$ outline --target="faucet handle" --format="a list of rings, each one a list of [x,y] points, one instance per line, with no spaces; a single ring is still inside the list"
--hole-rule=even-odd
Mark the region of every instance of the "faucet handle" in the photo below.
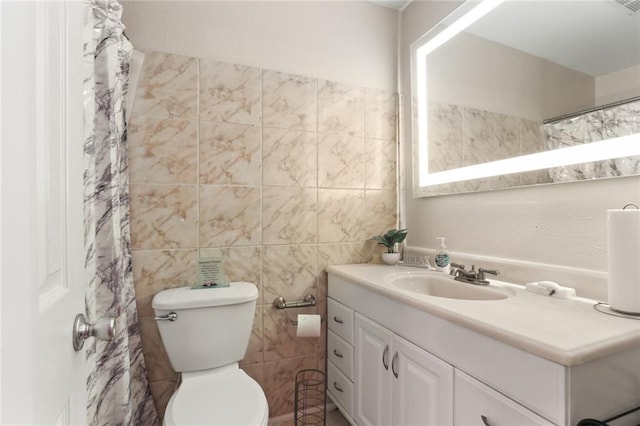
[[[500,271],[496,269],[497,270],[490,270],[480,267],[478,270],[478,274],[477,274],[479,282],[480,281],[485,281],[485,274],[490,274],[496,276],[500,274]]]
[[[460,264],[453,262],[451,262],[450,265],[451,267],[460,269],[464,270],[465,269],[465,265],[464,264]]]

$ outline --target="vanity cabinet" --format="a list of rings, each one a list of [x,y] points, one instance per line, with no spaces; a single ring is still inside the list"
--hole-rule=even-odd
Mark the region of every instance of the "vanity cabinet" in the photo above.
[[[355,392],[354,413],[356,422],[361,426],[388,425],[412,425],[416,424],[439,425],[452,425],[453,383],[453,367],[364,316],[355,313]]]
[[[567,303],[545,299],[523,292],[511,304],[429,303],[384,286],[385,279],[405,269],[373,265],[345,265],[329,267],[328,304],[328,388],[330,396],[352,424],[388,426],[418,425],[574,426],[583,418],[606,419],[638,406],[640,402],[640,344],[627,336],[640,336],[640,328],[611,316],[600,316],[589,303],[578,301]],[[502,309],[505,320],[523,309],[525,303],[533,303],[549,338],[534,332],[536,339],[524,334],[513,335],[499,321],[492,324],[470,322],[470,318],[501,319],[494,314],[485,317],[483,307]],[[594,340],[590,334],[566,345],[556,337],[568,335],[566,329],[599,333],[601,340]],[[640,412],[616,421],[619,426],[635,426],[640,424]],[[607,347],[607,352],[589,359],[591,352]],[[558,328],[558,317],[571,324]],[[332,389],[334,381],[344,392]],[[626,338],[629,346],[620,348]],[[336,357],[331,348],[344,357]]]
[[[552,423],[479,381],[457,369],[452,365],[402,337],[375,321],[330,298],[328,302],[327,371],[327,388],[329,395],[350,422],[359,426],[410,425],[431,425],[446,426],[489,425],[552,426]]]
[[[557,365],[480,336],[429,315],[421,314],[414,318],[409,313],[417,312],[401,304],[329,274],[327,358],[327,389],[329,395],[351,424],[362,426],[445,425],[538,426],[565,425],[560,421],[565,372]],[[547,419],[558,418],[557,424]]]

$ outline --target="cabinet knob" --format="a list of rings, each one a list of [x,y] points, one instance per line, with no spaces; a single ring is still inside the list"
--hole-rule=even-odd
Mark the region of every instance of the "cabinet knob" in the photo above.
[[[336,382],[333,382],[333,387],[338,391],[342,393],[343,391],[344,393],[344,390],[338,386]]]
[[[334,348],[333,352],[335,356],[339,358],[343,358],[343,356],[340,352],[335,349]]]
[[[342,319],[336,316],[334,316],[333,319],[336,323],[342,324],[345,322]]]
[[[382,356],[382,362],[385,369],[386,370],[388,370],[388,355],[389,347],[390,346],[386,345]]]
[[[486,416],[485,415],[481,415],[481,419],[484,425],[487,426],[491,426],[491,425]]]

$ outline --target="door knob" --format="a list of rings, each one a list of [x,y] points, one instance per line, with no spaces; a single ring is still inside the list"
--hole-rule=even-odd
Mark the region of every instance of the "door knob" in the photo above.
[[[75,318],[73,326],[73,347],[76,352],[81,350],[86,339],[90,337],[105,341],[112,340],[115,335],[115,318],[111,317],[105,317],[100,319],[93,323],[87,323],[84,314],[78,314]]]

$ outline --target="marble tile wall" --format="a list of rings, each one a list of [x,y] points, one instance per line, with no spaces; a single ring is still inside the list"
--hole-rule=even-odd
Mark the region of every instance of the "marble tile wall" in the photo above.
[[[499,160],[519,155],[524,155],[542,151],[547,149],[541,123],[508,115],[495,113],[457,105],[430,101],[427,108],[429,141],[429,170],[435,172]],[[522,185],[550,182],[547,171],[537,171],[455,183],[441,186],[442,193],[461,192],[470,192]]]
[[[153,295],[162,289],[193,284],[195,279],[197,256],[206,256],[211,249],[222,249],[229,279],[254,282],[260,290],[250,345],[241,366],[264,387],[273,417],[293,412],[293,377],[300,368],[325,368],[325,329],[321,339],[297,338],[289,321],[298,313],[326,313],[326,265],[366,262],[377,249],[368,239],[396,225],[396,95],[367,88],[264,69],[147,51],[128,130],[131,177],[131,226],[134,275],[144,348],[153,394],[161,414],[180,379],[168,362],[150,307]],[[281,311],[271,307],[273,298],[300,299],[309,292],[318,297],[318,307]]]

